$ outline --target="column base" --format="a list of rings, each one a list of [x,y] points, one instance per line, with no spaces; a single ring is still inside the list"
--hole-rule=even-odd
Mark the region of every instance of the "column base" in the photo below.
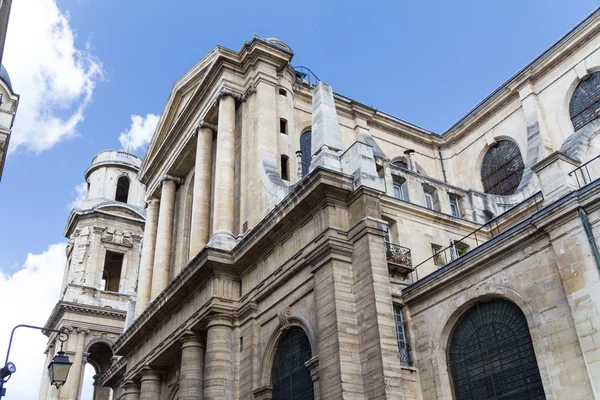
[[[233,249],[238,242],[234,235],[228,231],[215,231],[211,237],[207,246],[218,249],[229,251]]]

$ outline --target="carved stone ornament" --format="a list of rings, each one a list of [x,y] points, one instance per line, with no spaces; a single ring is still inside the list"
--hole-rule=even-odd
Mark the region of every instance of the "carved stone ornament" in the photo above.
[[[183,178],[177,177],[170,175],[166,174],[168,175],[164,175],[161,181],[161,183],[163,183],[167,181],[172,181],[179,185],[183,184],[184,180]]]
[[[281,330],[286,330],[290,328],[289,316],[291,313],[291,309],[292,308],[288,307],[284,310],[281,310],[278,314],[278,318],[281,328]]]
[[[197,129],[207,128],[212,130],[214,132],[218,131],[217,130],[217,125],[210,123],[204,120],[201,120],[198,124]]]

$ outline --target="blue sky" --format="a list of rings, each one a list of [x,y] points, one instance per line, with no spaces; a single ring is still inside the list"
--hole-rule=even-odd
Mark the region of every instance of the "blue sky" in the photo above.
[[[160,114],[174,82],[217,44],[236,50],[254,35],[280,38],[296,52],[292,64],[306,66],[337,92],[435,132],[443,132],[483,98],[600,5],[593,0],[413,1],[304,1],[296,2],[249,1],[63,0],[17,0],[13,6],[4,59],[15,89],[22,97],[4,174],[0,186],[0,270],[4,284],[13,285],[12,274],[20,270],[33,273],[51,264],[61,264],[59,247],[48,247],[64,240],[62,235],[76,186],[83,181],[83,174],[95,154],[104,149],[121,147],[118,136],[132,128],[132,115],[138,115],[143,123],[148,114]],[[20,315],[22,322],[44,323],[45,317],[29,315]],[[61,44],[56,44],[47,34],[59,28]],[[146,134],[151,124],[134,128]],[[48,130],[48,119],[59,123]],[[63,54],[61,43],[71,50]],[[24,283],[35,279],[24,275]],[[46,25],[51,31],[37,30]]]
[[[59,10],[70,14],[70,25],[76,35],[75,46],[82,49],[89,42],[92,54],[102,63],[104,78],[96,83],[92,99],[76,129],[80,136],[59,142],[52,148],[37,155],[22,147],[9,157],[0,187],[0,267],[5,269],[21,265],[28,252],[36,253],[61,240],[74,186],[81,182],[84,171],[93,156],[102,149],[121,147],[117,136],[129,128],[131,115],[160,114],[174,81],[217,44],[236,50],[253,35],[278,37],[290,45],[295,53],[293,64],[308,66],[324,81],[332,85],[335,91],[436,132],[442,132],[500,84],[557,39],[592,10],[598,3],[590,0],[553,1],[369,2],[288,2],[263,1],[223,2],[58,0]],[[29,99],[22,93],[22,105]]]

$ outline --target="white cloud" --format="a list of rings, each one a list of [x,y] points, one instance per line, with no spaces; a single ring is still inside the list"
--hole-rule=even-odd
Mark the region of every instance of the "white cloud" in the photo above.
[[[78,209],[86,198],[87,190],[87,183],[84,181],[74,187],[71,193],[75,198],[69,203],[68,202],[67,207],[69,210],[74,208]]]
[[[144,149],[149,143],[159,120],[159,116],[154,114],[148,114],[144,117],[137,115],[131,115],[131,125],[127,131],[120,133],[119,140],[123,149],[129,151],[135,151],[139,149]]]
[[[3,364],[12,328],[19,324],[26,324],[38,326],[44,325],[58,299],[65,265],[65,242],[49,246],[47,250],[39,254],[28,254],[27,258],[21,269],[9,276],[0,271],[0,291],[4,303],[2,309],[2,322],[0,326],[0,354]],[[43,352],[47,343],[47,338],[40,331],[24,328],[18,328],[15,333],[9,360],[16,365],[17,371],[6,384],[7,398],[18,399],[33,399],[37,398],[42,373],[46,373],[45,358]]]
[[[96,83],[103,77],[102,65],[98,59],[91,54],[88,44],[83,50],[75,47],[75,35],[70,25],[68,15],[59,10],[54,0],[13,0],[9,23],[3,62],[8,70],[14,91],[21,96],[9,149],[11,153],[20,148],[38,153],[51,148],[61,141],[78,135],[77,126],[84,118],[84,110],[91,100]]]

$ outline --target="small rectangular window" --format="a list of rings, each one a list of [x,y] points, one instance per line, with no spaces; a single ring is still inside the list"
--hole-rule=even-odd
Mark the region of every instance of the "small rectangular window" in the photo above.
[[[428,208],[432,210],[434,209],[433,197],[430,193],[426,193],[424,194],[425,198],[425,206]]]
[[[284,118],[280,119],[280,133],[285,134],[287,134],[287,122]]]
[[[285,97],[287,97],[287,93],[285,89],[279,89],[279,94]]]
[[[459,203],[459,199],[457,196],[451,195],[449,196],[450,202],[450,208],[452,216],[459,218],[461,217],[460,212]]]
[[[110,251],[106,251],[103,273],[102,278],[102,290],[114,292],[120,292],[120,280],[124,254]]]
[[[410,350],[409,342],[408,333],[404,317],[402,308],[400,306],[394,305],[394,316],[396,332],[398,349],[400,362],[401,365],[409,366],[411,365]]]
[[[239,351],[242,352],[244,347],[243,335],[242,337],[241,335],[240,340],[240,346]]]
[[[470,248],[466,243],[454,241],[451,241],[451,246],[452,244],[451,251],[452,249],[451,255],[453,260],[458,258],[462,256],[468,252]]]
[[[289,181],[289,172],[288,157],[285,155],[281,155],[281,179],[285,181]]]
[[[442,251],[442,246],[435,244],[431,244],[432,249],[434,264],[434,265],[439,266],[443,266],[446,264],[445,255]]]
[[[408,192],[408,184],[406,180],[406,179],[394,176],[393,178],[394,184],[394,197],[401,200],[405,201],[409,201]]]
[[[424,206],[429,209],[433,210],[440,211],[438,197],[436,192],[436,188],[427,184],[422,184],[424,199]]]

